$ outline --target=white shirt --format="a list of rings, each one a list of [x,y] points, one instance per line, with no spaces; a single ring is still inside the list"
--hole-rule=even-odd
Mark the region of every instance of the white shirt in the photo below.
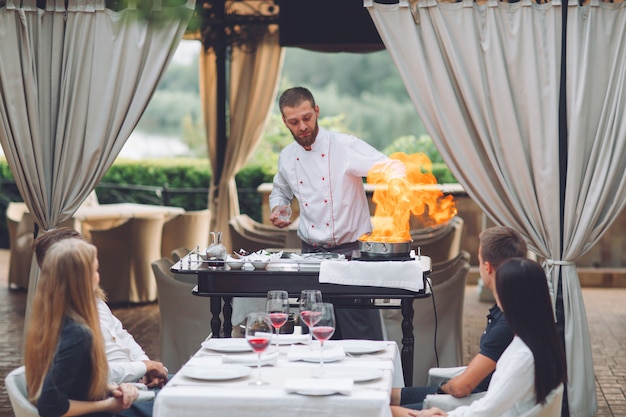
[[[448,417],[470,416],[475,417],[491,417],[495,416],[506,417],[513,417],[521,415],[531,409],[536,404],[536,398],[534,382],[535,375],[533,354],[526,344],[516,335],[510,344],[497,362],[496,368],[489,385],[487,395],[467,406],[459,407],[448,413]]]
[[[278,171],[274,178],[272,191],[269,198],[271,209],[279,205],[288,205],[295,196],[299,200],[300,214],[298,236],[309,244],[328,248],[347,243],[354,242],[363,234],[370,233],[372,229],[367,198],[363,186],[363,179],[374,165],[381,162],[390,163],[394,168],[394,176],[404,176],[406,171],[402,163],[390,159],[362,140],[350,135],[328,131],[320,128],[311,150],[307,151],[295,141],[283,149],[279,157]]]
[[[134,382],[144,376],[147,371],[146,365],[142,361],[150,359],[129,333],[124,329],[122,324],[119,319],[115,317],[106,303],[98,298],[97,305],[101,329],[103,335],[106,355],[109,366],[109,382],[113,383],[130,382]]]

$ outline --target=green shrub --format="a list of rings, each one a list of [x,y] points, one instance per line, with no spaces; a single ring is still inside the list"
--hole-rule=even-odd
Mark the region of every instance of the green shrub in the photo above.
[[[104,176],[96,189],[99,200],[102,204],[125,202],[133,202],[179,206],[189,210],[200,210],[208,207],[208,191],[211,179],[210,165],[207,159],[186,158],[171,158],[167,159],[153,159],[137,161],[131,160],[117,160]],[[262,197],[256,190],[261,183],[271,182],[276,171],[276,166],[263,161],[259,165],[250,164],[240,171],[236,176],[241,212],[247,214],[258,221],[262,220]],[[5,248],[9,246],[5,215],[8,204],[12,201],[22,201],[5,158],[0,157],[0,247]],[[456,181],[444,163],[433,163],[433,173],[437,178],[439,183],[455,183]]]

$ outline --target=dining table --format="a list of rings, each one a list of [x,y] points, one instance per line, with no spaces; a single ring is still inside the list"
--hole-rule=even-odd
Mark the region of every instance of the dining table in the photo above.
[[[396,343],[388,341],[348,340],[331,340],[326,342],[322,351],[317,341],[309,342],[308,335],[280,334],[261,356],[260,376],[257,366],[257,354],[253,353],[245,338],[214,338],[204,341],[199,349],[161,390],[156,397],[153,412],[153,417],[199,417],[212,416],[247,417],[269,416],[278,417],[322,417],[326,416],[391,417],[390,400],[391,389],[404,386],[399,367],[400,360]],[[260,377],[267,385],[255,385],[251,383]],[[323,367],[320,362],[321,353],[325,357]],[[277,350],[274,343],[279,342]]]
[[[211,267],[199,254],[192,251],[172,266],[170,271],[180,274],[196,274],[198,284],[192,291],[192,295],[208,297],[211,303],[211,314],[210,323],[212,334],[216,337],[222,335],[227,338],[232,334],[232,297],[265,298],[269,290],[281,289],[287,291],[289,297],[297,298],[304,289],[321,290],[324,299],[332,299],[334,304],[346,308],[400,308],[403,316],[402,323],[403,338],[400,352],[404,379],[407,386],[412,385],[413,365],[414,357],[413,300],[430,298],[429,286],[425,284],[430,265],[422,268],[410,263],[374,263],[354,261],[322,264],[298,263],[296,267],[280,268],[271,266],[281,264],[270,262],[266,268],[233,270],[228,267]],[[414,289],[367,284],[361,281],[357,284],[353,285],[324,282],[321,273],[323,266],[355,267],[358,272],[349,274],[361,277],[368,275],[362,271],[370,271],[373,276],[381,275],[382,268],[387,271],[392,270],[418,272],[418,277],[412,276],[408,278],[421,284]],[[389,303],[371,303],[375,299],[388,300],[400,300],[400,305]],[[224,319],[222,332],[222,322],[220,313]],[[353,302],[360,299],[366,302]]]

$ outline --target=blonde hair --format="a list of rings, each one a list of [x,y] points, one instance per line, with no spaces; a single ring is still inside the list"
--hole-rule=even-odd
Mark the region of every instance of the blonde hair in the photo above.
[[[91,378],[88,392],[89,400],[99,400],[106,397],[107,391],[108,368],[100,326],[93,285],[93,267],[96,260],[97,252],[94,246],[80,239],[68,238],[53,244],[47,252],[43,261],[41,273],[33,303],[33,307],[26,335],[24,358],[29,399],[34,402],[40,395],[44,379],[49,371],[55,355],[64,319],[68,318],[82,325],[90,331],[92,337],[91,354]]]

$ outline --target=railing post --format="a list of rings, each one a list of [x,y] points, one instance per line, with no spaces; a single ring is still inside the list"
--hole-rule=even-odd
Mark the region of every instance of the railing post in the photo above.
[[[169,185],[168,183],[164,183],[162,193],[162,205],[167,206],[171,205],[169,204],[170,198]]]

